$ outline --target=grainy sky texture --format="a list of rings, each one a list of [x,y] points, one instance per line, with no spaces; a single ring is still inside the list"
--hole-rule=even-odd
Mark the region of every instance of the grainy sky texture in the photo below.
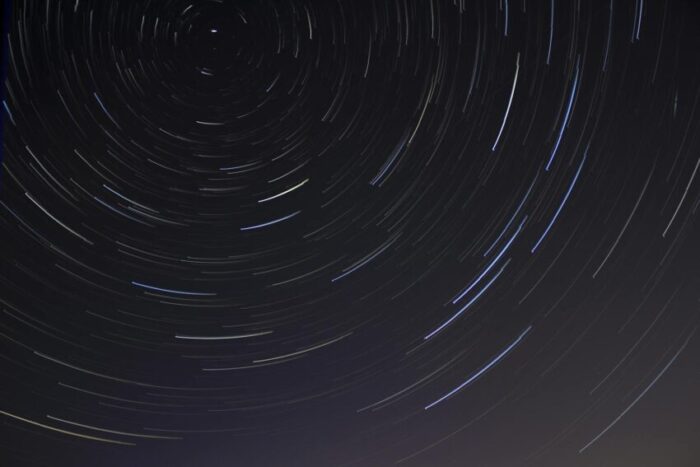
[[[2,169],[0,191],[0,465],[63,467],[306,467],[591,466],[694,467],[700,460],[700,3],[688,0],[374,0],[21,0],[5,3]]]

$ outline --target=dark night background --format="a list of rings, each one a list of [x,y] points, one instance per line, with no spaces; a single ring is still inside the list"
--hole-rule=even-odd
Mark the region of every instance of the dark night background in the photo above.
[[[700,466],[700,222],[700,3],[693,1],[376,0],[28,0],[7,2],[0,219],[0,466],[602,466]]]

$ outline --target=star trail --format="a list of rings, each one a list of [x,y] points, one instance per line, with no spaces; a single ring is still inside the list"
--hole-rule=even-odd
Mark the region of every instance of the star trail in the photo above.
[[[2,162],[0,177],[0,466],[303,466],[700,466],[700,175],[700,4],[694,1],[594,0],[18,0],[4,3]]]

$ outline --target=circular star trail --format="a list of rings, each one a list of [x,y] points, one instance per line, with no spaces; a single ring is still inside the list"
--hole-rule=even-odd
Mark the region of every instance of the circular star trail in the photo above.
[[[693,465],[698,459],[699,322],[700,86],[700,9],[690,1],[422,1],[24,0],[7,7],[0,226],[2,265],[0,272],[0,459],[7,466],[231,466]]]

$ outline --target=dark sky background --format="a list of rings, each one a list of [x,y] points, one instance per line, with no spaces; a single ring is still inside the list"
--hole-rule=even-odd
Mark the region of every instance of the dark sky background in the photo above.
[[[694,1],[240,0],[28,0],[12,2],[6,48],[0,207],[0,466],[291,466],[681,466],[700,466],[700,107],[700,4]]]

